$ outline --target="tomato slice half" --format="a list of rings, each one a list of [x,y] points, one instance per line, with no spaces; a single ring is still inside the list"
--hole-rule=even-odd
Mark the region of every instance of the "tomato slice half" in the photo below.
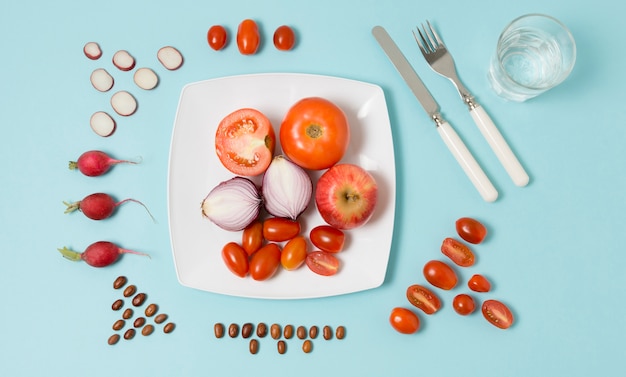
[[[512,313],[508,307],[503,303],[497,300],[486,300],[482,306],[482,311],[483,315],[488,322],[497,327],[501,329],[507,329],[514,323],[514,318]]]
[[[441,302],[438,296],[433,292],[427,288],[417,284],[415,284],[408,287],[406,293],[407,298],[410,303],[416,307],[422,310],[427,314],[433,314],[438,311],[441,307]]]
[[[224,117],[217,127],[215,138],[215,146],[217,155],[223,165],[232,173],[243,176],[254,176],[262,174],[268,167],[272,160],[274,153],[276,140],[273,126],[267,117],[258,110],[250,108],[243,108],[235,111]]]
[[[317,274],[325,276],[330,276],[334,275],[338,272],[339,268],[339,261],[336,257],[331,254],[321,251],[315,251],[308,254],[305,261],[310,270]]]

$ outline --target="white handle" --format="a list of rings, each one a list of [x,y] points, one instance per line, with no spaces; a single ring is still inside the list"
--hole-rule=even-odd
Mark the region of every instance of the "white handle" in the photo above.
[[[486,139],[499,160],[515,184],[520,187],[528,185],[529,177],[501,134],[496,127],[494,123],[486,112],[483,107],[477,106],[470,111],[471,116],[481,132],[484,138]]]
[[[488,202],[492,202],[496,200],[498,196],[497,191],[483,171],[453,128],[446,121],[437,126],[438,132],[453,155],[484,200]]]

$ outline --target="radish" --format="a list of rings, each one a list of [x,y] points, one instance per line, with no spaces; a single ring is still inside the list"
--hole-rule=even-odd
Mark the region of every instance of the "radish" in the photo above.
[[[166,46],[158,50],[157,54],[157,58],[166,69],[171,70],[177,70],[182,66],[183,62],[183,57],[181,53],[175,48],[171,46]]]
[[[135,59],[125,50],[120,50],[115,53],[112,59],[113,64],[119,69],[123,71],[129,71],[133,69],[135,65]]]
[[[92,60],[96,60],[100,58],[102,54],[102,52],[99,45],[95,42],[87,42],[83,48],[83,51],[87,58],[91,59]]]
[[[104,137],[108,137],[114,133],[116,128],[116,124],[113,118],[105,112],[99,111],[94,113],[90,119],[90,125],[93,131],[100,136]]]
[[[104,152],[95,150],[91,150],[83,153],[76,161],[69,161],[69,169],[72,170],[78,169],[83,174],[91,177],[103,175],[114,165],[120,163],[127,163],[136,164],[137,162],[115,159],[111,157]]]
[[[129,92],[125,91],[119,91],[112,95],[110,102],[112,107],[117,114],[124,116],[130,116],[136,111],[137,107],[137,103],[135,99]]]
[[[95,267],[105,267],[112,264],[117,261],[120,255],[126,253],[146,256],[150,256],[147,254],[121,248],[111,242],[105,241],[98,241],[88,246],[82,253],[71,250],[66,247],[58,250],[64,257],[72,261],[84,261],[89,265]]]
[[[117,202],[109,195],[105,193],[95,193],[85,197],[80,201],[71,203],[63,202],[67,207],[64,213],[70,213],[79,210],[87,217],[94,220],[102,220],[110,217],[116,208],[122,204],[128,202],[134,202],[143,206],[154,221],[154,218],[146,206],[142,202],[130,198]]]
[[[152,69],[148,68],[139,68],[135,73],[133,78],[136,85],[145,90],[150,90],[154,88],[158,85],[158,77]]]
[[[99,69],[94,70],[90,76],[90,80],[92,84],[95,89],[101,92],[107,92],[113,87],[114,83],[114,79],[106,70],[102,68],[97,68]]]

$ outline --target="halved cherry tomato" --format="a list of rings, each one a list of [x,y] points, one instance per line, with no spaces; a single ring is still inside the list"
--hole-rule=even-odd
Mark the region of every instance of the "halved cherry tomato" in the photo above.
[[[442,253],[448,257],[456,264],[463,267],[467,267],[472,266],[475,262],[475,258],[474,254],[468,246],[457,240],[452,238],[445,238],[441,246]]]
[[[248,255],[251,255],[259,249],[260,249],[263,244],[263,225],[261,221],[255,221],[244,229],[242,235],[242,246]]]
[[[244,108],[235,111],[225,117],[219,124],[216,131],[215,141],[216,153],[222,164],[230,171],[235,174],[245,176],[254,176],[263,173],[272,161],[276,142],[274,130],[269,120],[264,114],[257,110],[249,108]]]
[[[345,235],[343,231],[328,225],[321,225],[312,229],[310,233],[310,239],[312,244],[323,251],[334,253],[340,252],[343,248],[345,240]]]
[[[290,220],[292,219],[274,217],[267,219],[263,222],[263,236],[267,241],[280,242],[290,240],[299,234],[301,229],[300,223],[296,220]]]
[[[244,249],[238,244],[234,242],[229,242],[223,247],[222,252],[222,257],[228,269],[236,275],[240,277],[245,277],[247,274],[249,269],[248,256]]]
[[[476,292],[489,292],[491,288],[491,284],[490,284],[489,280],[482,275],[478,274],[474,274],[469,280],[468,283],[468,287],[472,290]]]
[[[455,272],[449,265],[444,262],[436,260],[431,260],[424,265],[423,272],[425,277],[428,282],[436,287],[446,290],[450,290],[456,286],[458,280],[457,276]]]
[[[461,238],[470,243],[474,244],[478,244],[483,241],[487,234],[487,230],[485,226],[480,222],[472,218],[467,217],[463,217],[456,221],[456,228],[457,232]]]
[[[507,306],[501,302],[497,300],[486,300],[482,306],[482,312],[486,320],[495,326],[501,329],[507,329],[513,324],[514,320],[513,314]]]
[[[209,28],[207,35],[207,39],[209,46],[213,49],[217,51],[222,49],[226,45],[227,39],[227,31],[223,26],[219,25],[214,25]]]
[[[308,254],[306,258],[306,263],[310,270],[317,274],[327,276],[335,275],[339,269],[339,261],[336,257],[331,254],[321,251],[315,251]]]
[[[420,327],[420,323],[419,318],[414,312],[408,309],[400,307],[397,307],[392,309],[389,319],[391,326],[397,331],[403,334],[412,334],[418,331]]]
[[[250,55],[256,53],[260,43],[260,36],[258,27],[257,23],[253,20],[249,19],[245,19],[239,24],[237,34],[237,43],[240,53],[246,55]]]
[[[286,25],[282,25],[277,28],[275,32],[273,37],[273,41],[275,46],[278,50],[286,51],[292,49],[295,43],[295,34],[292,28]]]
[[[249,270],[251,277],[255,280],[265,280],[273,276],[276,272],[280,264],[281,252],[279,246],[274,243],[268,243],[252,255],[249,264]]]
[[[437,295],[427,288],[420,285],[415,284],[408,287],[406,293],[407,298],[410,303],[423,311],[427,314],[433,314],[438,311],[441,307],[441,301]]]
[[[453,300],[453,307],[456,312],[461,315],[468,315],[472,313],[475,309],[475,302],[473,298],[469,295],[465,294],[460,294],[455,296]]]
[[[320,170],[328,168],[340,161],[347,149],[350,138],[350,130],[346,115],[339,107],[329,100],[318,97],[308,97],[300,100],[289,109],[280,126],[280,140],[283,151],[290,160],[304,168],[314,170]]]
[[[307,254],[307,246],[306,239],[302,236],[296,236],[287,242],[283,248],[281,255],[281,265],[287,270],[294,270],[300,267],[304,262],[306,258]]]

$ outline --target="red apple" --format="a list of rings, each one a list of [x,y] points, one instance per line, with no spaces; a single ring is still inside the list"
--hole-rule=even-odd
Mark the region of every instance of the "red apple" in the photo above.
[[[349,164],[337,164],[327,170],[317,181],[315,199],[317,208],[324,221],[337,229],[346,230],[362,226],[372,217],[377,201],[377,185],[375,179],[365,170],[357,165]]]

